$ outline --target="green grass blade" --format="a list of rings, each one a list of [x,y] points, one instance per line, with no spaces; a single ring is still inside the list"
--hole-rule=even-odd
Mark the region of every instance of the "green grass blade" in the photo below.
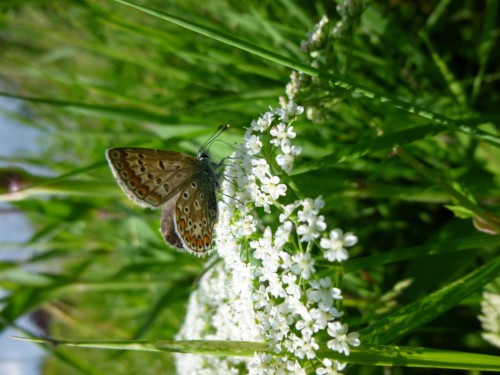
[[[436,368],[460,370],[493,371],[500,371],[500,360],[498,356],[455,351],[441,350],[419,347],[387,346],[368,346],[363,345],[359,348],[352,348],[350,355],[348,358],[352,363],[382,366],[394,366]]]
[[[359,348],[353,348],[350,355],[346,356],[338,353],[333,353],[325,348],[320,349],[321,355],[353,364],[366,364],[382,366],[399,366],[437,368],[487,370],[491,371],[500,370],[500,362],[496,356],[415,347],[379,346],[364,346]],[[229,355],[251,357],[255,351],[262,352],[266,351],[266,344],[258,342],[228,341],[207,341],[201,340],[179,341],[136,341],[132,340],[116,341],[74,341],[51,339],[44,339],[15,337],[15,339],[61,346],[115,350],[162,352],[191,353],[222,356]]]
[[[441,289],[414,302],[383,318],[376,321],[367,328],[360,331],[362,342],[370,344],[378,344],[389,343],[407,335],[419,327],[436,318],[454,306],[468,296],[476,292],[485,285],[500,275],[500,258],[497,258]]]
[[[356,259],[351,259],[345,262],[344,268],[346,272],[355,272],[363,269],[376,267],[395,262],[423,257],[431,255],[449,253],[487,247],[500,246],[500,236],[479,236],[473,237],[455,239],[408,248],[404,249],[400,249],[367,257]]]
[[[168,13],[162,12],[156,10],[123,0],[113,0],[115,1],[134,8],[169,22],[176,24],[185,28],[214,39],[229,45],[251,53],[287,67],[304,72],[313,76],[319,75],[318,71],[305,64],[301,63],[260,47],[256,45],[211,28],[180,18]]]

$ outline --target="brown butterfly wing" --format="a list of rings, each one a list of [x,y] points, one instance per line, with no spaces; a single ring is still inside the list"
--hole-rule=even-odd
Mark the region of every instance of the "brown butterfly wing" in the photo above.
[[[197,255],[202,255],[212,250],[213,230],[217,220],[217,204],[214,180],[210,180],[210,177],[217,178],[211,173],[207,177],[209,181],[201,181],[195,177],[179,194],[175,206],[175,230],[185,249]]]
[[[171,151],[136,148],[114,148],[106,151],[106,157],[111,167],[112,173],[122,189],[130,199],[140,206],[150,208],[159,208],[177,194],[192,177],[195,170],[197,159],[191,156]]]
[[[165,240],[171,245],[175,247],[180,249],[184,248],[184,244],[178,235],[175,228],[174,217],[173,213],[175,206],[175,204],[178,198],[178,194],[171,198],[166,203],[162,209],[162,213],[160,226],[160,230]]]

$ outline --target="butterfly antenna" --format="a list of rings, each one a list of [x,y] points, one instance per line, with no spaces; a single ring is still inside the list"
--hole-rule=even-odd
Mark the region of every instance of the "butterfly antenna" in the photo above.
[[[205,151],[210,144],[226,130],[231,126],[228,124],[224,125],[220,125],[217,129],[203,144],[200,148],[200,151]]]
[[[230,143],[226,141],[218,139],[215,139],[214,138],[213,143],[216,142],[220,142],[224,144],[230,148],[234,150],[236,150],[239,148]]]

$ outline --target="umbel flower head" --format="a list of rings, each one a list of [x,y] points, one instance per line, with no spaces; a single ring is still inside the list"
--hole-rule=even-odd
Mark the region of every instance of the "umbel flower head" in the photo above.
[[[342,262],[348,258],[348,248],[356,244],[357,238],[351,233],[345,233],[339,229],[328,230],[325,218],[320,212],[325,203],[321,197],[300,199],[284,206],[280,201],[290,193],[285,177],[291,172],[295,159],[301,152],[301,148],[293,143],[299,139],[293,125],[305,109],[290,101],[278,109],[271,109],[252,122],[245,135],[245,140],[228,160],[222,184],[222,200],[219,204],[219,222],[216,233],[216,247],[221,261],[211,265],[200,281],[197,290],[191,294],[184,325],[176,338],[184,340],[222,340],[267,342],[268,351],[255,354],[253,358],[225,358],[186,354],[176,355],[178,373],[229,374],[306,374],[313,362],[318,374],[339,373],[346,365],[328,358],[318,358],[319,343],[335,352],[349,354],[350,347],[360,345],[358,333],[349,333],[347,325],[340,323],[342,292],[329,277],[319,277],[316,273],[316,262]],[[258,213],[275,215],[275,225],[264,225]]]

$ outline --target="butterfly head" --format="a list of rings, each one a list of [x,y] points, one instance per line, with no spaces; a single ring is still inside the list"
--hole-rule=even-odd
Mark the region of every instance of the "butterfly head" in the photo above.
[[[210,160],[210,157],[206,151],[202,149],[203,150],[200,150],[197,157],[199,160],[204,161]]]

